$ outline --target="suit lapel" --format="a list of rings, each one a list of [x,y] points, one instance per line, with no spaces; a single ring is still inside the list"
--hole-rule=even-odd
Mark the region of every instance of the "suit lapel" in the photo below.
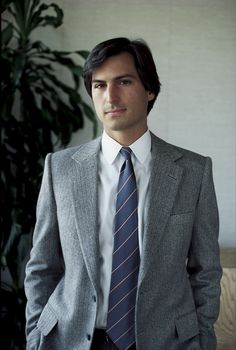
[[[152,259],[158,250],[159,244],[163,236],[165,227],[172,209],[174,202],[182,176],[183,169],[174,162],[182,156],[175,148],[152,135],[152,167],[151,172],[149,194],[151,194],[149,198],[146,223],[144,228],[142,257],[140,269],[139,284],[141,283],[152,263]],[[81,146],[77,152],[73,155],[74,165],[72,178],[73,186],[74,205],[77,229],[78,234],[86,266],[91,280],[96,290],[98,291],[99,285],[99,241],[97,229],[98,197],[98,154],[100,146],[100,138],[88,144]]]
[[[75,215],[76,219],[77,230],[86,266],[91,280],[97,292],[98,291],[99,261],[99,241],[97,227],[97,209],[98,197],[97,193],[98,185],[98,153],[100,145],[99,139],[90,143],[89,146],[84,145],[73,155],[74,163],[73,190]]]
[[[152,138],[152,165],[150,181],[148,209],[147,212],[147,218],[144,230],[142,259],[140,269],[139,285],[141,283],[152,262],[152,258],[157,254],[159,244],[163,236],[165,227],[172,209],[174,202],[182,176],[183,168],[177,165],[174,161],[182,156],[175,148],[151,134]]]

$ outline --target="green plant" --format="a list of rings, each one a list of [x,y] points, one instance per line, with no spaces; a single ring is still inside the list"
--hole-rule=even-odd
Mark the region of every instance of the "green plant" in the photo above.
[[[1,93],[1,198],[2,205],[1,218],[1,266],[11,281],[0,284],[3,298],[2,319],[4,325],[10,329],[10,336],[0,341],[5,349],[24,349],[24,318],[25,296],[23,290],[23,272],[30,248],[31,236],[35,221],[35,209],[43,168],[43,160],[48,152],[52,152],[56,143],[61,147],[67,146],[73,132],[83,127],[84,115],[93,123],[95,137],[97,124],[95,116],[91,109],[84,101],[78,91],[82,73],[82,66],[74,61],[87,58],[88,52],[84,51],[65,52],[51,49],[41,41],[32,40],[32,32],[40,27],[50,26],[56,28],[62,25],[63,17],[63,11],[56,3],[46,4],[39,0],[4,0],[1,5],[2,20],[1,67],[2,72]],[[66,84],[59,74],[67,70],[72,77],[72,84]]]

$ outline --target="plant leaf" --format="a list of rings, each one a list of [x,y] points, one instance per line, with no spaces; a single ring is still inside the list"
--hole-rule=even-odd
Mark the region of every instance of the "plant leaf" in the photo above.
[[[18,223],[13,222],[11,228],[10,234],[6,244],[4,248],[3,255],[7,257],[16,241],[19,237],[20,233],[20,225],[16,224]]]
[[[17,86],[19,83],[19,81],[23,73],[23,71],[25,64],[25,55],[20,50],[14,57],[12,64],[13,65],[12,69],[13,73],[13,81],[15,86]]]
[[[14,0],[2,0],[1,3],[1,13],[5,11],[13,1]]]
[[[3,30],[1,34],[2,34],[2,45],[8,45],[9,41],[12,39],[13,33],[13,27],[11,23],[9,24],[8,25],[4,30],[3,28]]]
[[[87,59],[88,55],[89,55],[89,51],[83,50],[78,50],[80,51],[75,51],[75,53],[76,53],[82,57],[82,58]]]
[[[56,28],[60,26],[63,22],[63,12],[60,7],[57,4],[53,3],[49,5],[43,4],[40,5],[37,11],[35,11],[32,15],[30,32],[36,28],[36,27],[45,26],[52,26]],[[43,12],[48,10],[51,8],[53,8],[55,12],[55,16],[43,15],[42,16]]]

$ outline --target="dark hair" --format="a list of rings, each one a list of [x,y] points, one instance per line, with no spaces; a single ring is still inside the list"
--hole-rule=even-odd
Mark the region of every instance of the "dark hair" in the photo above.
[[[89,95],[92,96],[91,88],[92,76],[93,70],[98,67],[105,62],[105,60],[112,56],[117,55],[124,52],[128,52],[133,56],[138,75],[146,91],[149,91],[155,95],[155,98],[148,103],[148,108],[147,112],[149,113],[152,108],[157,97],[160,91],[160,86],[161,86],[152,55],[150,50],[146,43],[142,39],[132,41],[124,37],[114,38],[103,42],[95,46],[93,50],[90,53],[86,60],[83,71],[84,84]]]

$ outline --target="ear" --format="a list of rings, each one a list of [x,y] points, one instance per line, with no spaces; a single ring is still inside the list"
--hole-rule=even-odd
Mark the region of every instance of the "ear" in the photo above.
[[[152,92],[148,91],[148,101],[150,101],[154,99],[155,98],[155,94]]]

